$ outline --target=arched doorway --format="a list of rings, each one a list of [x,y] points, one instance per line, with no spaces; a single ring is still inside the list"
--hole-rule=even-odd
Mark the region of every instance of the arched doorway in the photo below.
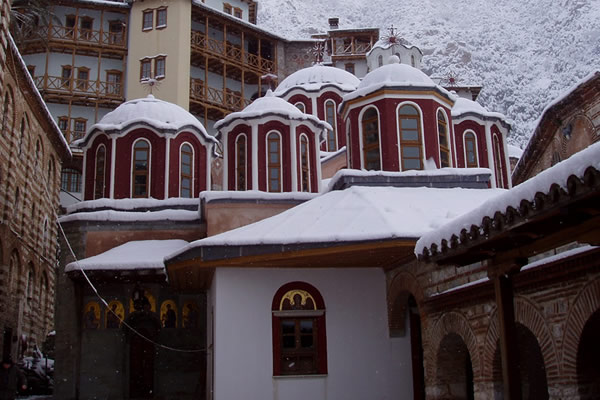
[[[519,357],[519,373],[521,380],[521,386],[522,400],[533,399],[538,400],[546,400],[549,398],[548,389],[544,359],[537,339],[533,333],[526,327],[520,323],[516,323],[517,342]],[[502,363],[500,349],[500,343],[498,339],[493,362],[494,394],[494,399],[498,400],[502,400],[504,396],[502,370]]]
[[[462,338],[457,333],[448,333],[442,340],[438,349],[437,360],[436,385],[438,392],[436,399],[474,400],[473,372],[472,363],[470,354],[466,345]]]
[[[600,344],[597,342],[600,337],[600,310],[597,310],[589,319],[586,323],[580,338],[579,345],[577,351],[577,359],[576,366],[577,370],[578,392],[581,400],[590,400],[600,398]]]

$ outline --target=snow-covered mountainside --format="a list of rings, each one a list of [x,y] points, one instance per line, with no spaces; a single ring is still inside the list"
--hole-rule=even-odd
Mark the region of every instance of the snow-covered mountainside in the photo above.
[[[432,77],[443,77],[451,73],[459,77],[461,85],[473,84],[484,86],[478,101],[492,111],[502,112],[513,121],[513,129],[509,141],[520,147],[525,146],[545,105],[594,69],[600,69],[600,0],[536,0],[532,1],[510,0],[491,1],[487,0],[405,0],[399,1],[376,0],[259,0],[259,25],[290,39],[305,38],[314,33],[328,30],[328,17],[340,17],[340,29],[359,27],[379,27],[382,36],[392,24],[404,38],[424,52],[423,70]]]

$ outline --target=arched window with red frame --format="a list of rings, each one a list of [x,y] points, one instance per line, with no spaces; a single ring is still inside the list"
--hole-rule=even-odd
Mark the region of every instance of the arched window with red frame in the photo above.
[[[322,296],[314,286],[304,282],[291,282],[280,287],[273,298],[272,309],[273,359],[273,376],[306,375],[320,375],[327,374],[327,363],[325,305]]]

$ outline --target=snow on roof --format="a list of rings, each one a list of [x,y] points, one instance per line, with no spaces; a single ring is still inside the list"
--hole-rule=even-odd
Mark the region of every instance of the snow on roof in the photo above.
[[[508,144],[510,145],[507,145],[508,149],[508,154],[510,158],[519,158],[522,156],[523,152],[523,150],[516,146],[512,145]]]
[[[65,272],[75,271],[81,269],[86,271],[97,270],[140,270],[145,269],[164,270],[164,260],[165,256],[187,245],[188,241],[176,239],[169,240],[155,240],[133,241],[128,242],[113,248],[103,253],[77,261],[69,263],[65,268]]]
[[[199,211],[195,211],[176,209],[167,209],[167,210],[135,212],[108,210],[85,212],[80,212],[64,216],[58,219],[59,223],[63,223],[75,221],[100,221],[121,222],[176,221],[194,221],[200,219]]]
[[[341,154],[346,152],[346,146],[342,146],[342,147],[335,151],[329,152],[320,150],[320,163],[324,163],[332,159]]]
[[[83,141],[96,129],[104,131],[122,131],[133,125],[140,123],[145,123],[159,130],[179,131],[185,128],[193,127],[201,133],[204,138],[217,143],[216,139],[208,135],[203,125],[190,113],[178,105],[155,98],[152,94],[144,98],[140,98],[128,101],[120,105],[114,110],[105,115],[100,121],[92,126],[88,131]]]
[[[415,239],[425,233],[466,212],[476,205],[481,203],[503,191],[496,189],[443,189],[423,188],[365,187],[354,186],[344,190],[331,191],[267,219],[191,243],[166,258],[171,259],[191,249],[206,246],[293,244],[374,240],[397,238]]]
[[[452,94],[435,83],[433,80],[420,70],[409,65],[400,63],[397,56],[390,56],[390,63],[377,68],[369,73],[363,78],[356,91],[345,95],[343,98],[344,102],[352,100],[359,97],[364,96],[381,89],[385,87],[407,87],[434,88],[446,95],[449,99],[455,100],[457,96]]]
[[[407,49],[415,48],[422,53],[420,49],[414,45],[410,45],[406,40],[402,38],[398,38],[396,42],[391,42],[389,38],[382,38],[378,40],[366,54],[367,58],[372,53],[374,49],[379,48],[386,50],[393,46],[401,46]]]
[[[480,226],[485,217],[493,218],[496,212],[505,212],[510,207],[518,209],[522,200],[532,202],[537,192],[548,193],[551,187],[556,184],[566,190],[568,178],[573,175],[581,179],[590,166],[600,171],[600,142],[591,145],[587,148],[565,160],[542,172],[536,176],[491,199],[468,213],[421,237],[415,248],[415,254],[422,254],[424,249],[435,244],[440,248],[443,240],[450,240],[453,235],[460,236],[462,229],[470,230],[472,226]]]
[[[349,92],[355,90],[361,81],[354,75],[342,69],[321,64],[317,64],[297,71],[288,76],[280,83],[275,91],[275,96],[282,96],[290,90],[296,88],[300,88],[306,91],[318,91],[323,87],[328,85],[336,87],[343,91]]]
[[[207,202],[222,200],[254,200],[277,201],[304,201],[312,199],[319,195],[315,193],[301,192],[288,192],[276,193],[253,190],[239,191],[205,191],[200,193],[200,199]]]
[[[241,111],[232,113],[215,123],[215,129],[219,129],[238,119],[248,119],[259,118],[270,115],[278,115],[291,120],[298,120],[309,121],[323,129],[334,130],[329,123],[320,120],[314,116],[301,112],[298,108],[279,97],[276,97],[270,89],[264,97],[258,98]]]
[[[461,97],[457,96],[455,100],[455,104],[452,108],[451,113],[454,118],[458,117],[465,114],[471,113],[478,114],[484,117],[495,118],[507,121],[507,118],[503,114],[495,112],[490,112],[484,107],[477,102]]]
[[[132,210],[146,208],[162,208],[189,207],[198,206],[200,201],[196,198],[173,198],[165,199],[143,198],[110,199],[105,198],[79,202],[66,207],[67,214],[69,214],[82,210],[110,209],[119,210]]]

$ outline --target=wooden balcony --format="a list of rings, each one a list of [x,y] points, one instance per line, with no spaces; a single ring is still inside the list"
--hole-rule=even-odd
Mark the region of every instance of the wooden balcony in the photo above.
[[[40,28],[37,35],[25,40],[24,46],[23,50],[24,54],[32,53],[40,50],[40,46],[44,45],[42,38],[46,38],[47,43],[50,48],[56,51],[60,46],[66,50],[74,49],[78,52],[95,52],[100,49],[111,52],[125,53],[127,49],[127,33],[125,29],[120,32],[108,32],[101,30],[87,30],[76,27],[70,27],[50,25],[47,27]]]
[[[52,100],[60,103],[87,104],[104,104],[108,106],[121,104],[124,100],[124,85],[120,83],[57,77],[45,75],[35,77],[34,81],[38,89],[42,94],[45,100]]]
[[[276,70],[276,66],[274,61],[262,57],[245,51],[243,47],[232,43],[217,40],[207,37],[203,32],[192,31],[191,36],[191,46],[192,52],[206,53],[213,56],[221,59],[225,59],[229,62],[257,71],[262,74]]]
[[[234,91],[227,89],[223,90],[214,88],[207,86],[203,80],[192,78],[190,81],[190,100],[193,102],[200,103],[221,109],[225,114],[241,110],[251,103],[251,100],[243,98],[240,92]]]
[[[370,51],[372,47],[370,43],[361,43],[356,42],[352,43],[336,44],[334,51],[333,56],[338,56],[359,55],[365,55],[369,51]]]

